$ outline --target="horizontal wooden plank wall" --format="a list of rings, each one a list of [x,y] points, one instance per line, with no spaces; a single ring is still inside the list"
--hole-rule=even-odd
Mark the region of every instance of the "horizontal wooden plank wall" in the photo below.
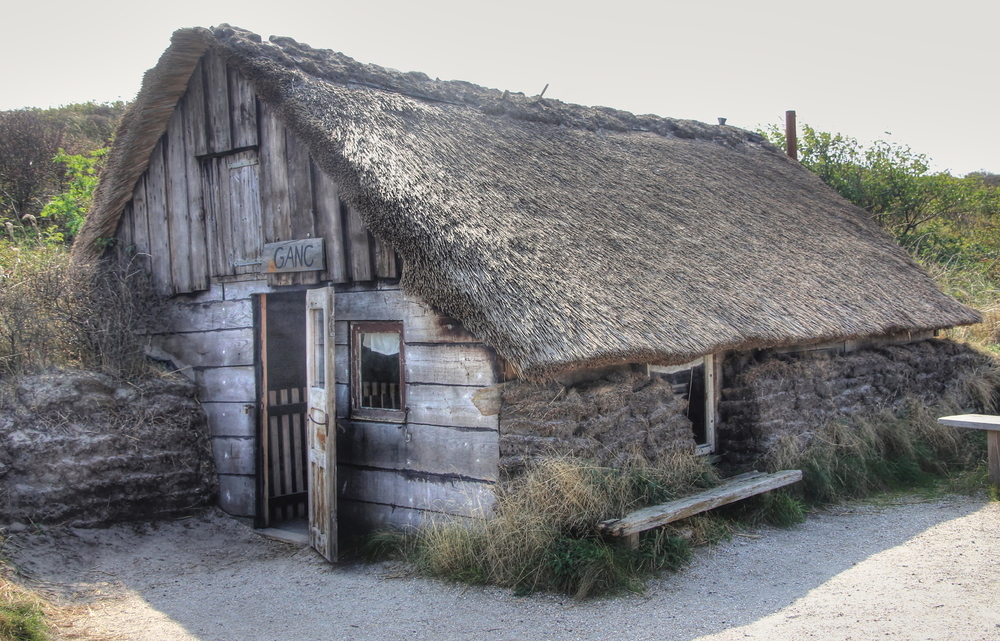
[[[338,409],[338,495],[344,506],[341,516],[341,527],[364,529],[390,526],[407,527],[423,523],[428,514],[443,513],[466,516],[487,513],[492,501],[492,484],[498,476],[498,416],[484,417],[470,400],[475,392],[496,382],[496,356],[461,327],[459,323],[423,305],[396,288],[375,291],[348,291],[336,293],[335,357]],[[351,420],[349,402],[349,322],[366,321],[402,321],[406,369],[408,422],[404,424]]]
[[[471,401],[473,393],[496,382],[496,356],[456,322],[405,295],[397,286],[383,282],[381,289],[366,290],[348,286],[336,294],[335,350],[338,399],[338,452],[343,474],[338,487],[351,515],[362,527],[405,526],[423,521],[428,511],[470,516],[470,505],[489,502],[490,486],[496,479],[498,464],[498,417],[484,417]],[[203,293],[172,298],[158,327],[151,328],[149,339],[152,351],[168,359],[199,383],[200,397],[208,416],[221,487],[220,504],[231,515],[254,516],[254,458],[257,414],[252,295],[278,290],[259,280],[216,284]],[[348,403],[349,368],[347,339],[349,322],[362,320],[402,320],[404,327],[409,422],[405,425],[351,420]],[[456,501],[456,496],[475,497],[472,503]]]
[[[150,159],[149,166],[134,188],[133,197],[122,212],[117,233],[117,253],[127,256],[142,255],[157,291],[164,295],[203,291],[213,282],[265,279],[271,286],[310,285],[323,281],[346,283],[398,278],[401,264],[393,249],[374,238],[364,225],[358,212],[343,204],[338,186],[315,164],[306,146],[285,127],[278,112],[257,98],[247,79],[210,50],[197,65],[187,87]],[[321,236],[326,240],[327,270],[262,276],[258,264],[247,264],[260,259],[264,243]]]
[[[255,512],[255,462],[257,419],[256,378],[254,359],[252,288],[241,285],[213,284],[205,291],[195,294],[175,297],[170,300],[156,327],[149,328],[148,338],[151,354],[167,359],[198,384],[199,396],[208,418],[214,455],[220,483],[220,507],[234,516],[253,517]]]

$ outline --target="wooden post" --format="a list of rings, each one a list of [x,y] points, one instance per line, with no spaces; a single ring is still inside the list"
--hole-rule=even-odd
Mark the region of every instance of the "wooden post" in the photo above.
[[[988,447],[988,461],[989,479],[996,486],[1000,487],[1000,431],[987,431]]]
[[[797,161],[797,146],[796,113],[793,109],[786,111],[786,154],[793,159]]]

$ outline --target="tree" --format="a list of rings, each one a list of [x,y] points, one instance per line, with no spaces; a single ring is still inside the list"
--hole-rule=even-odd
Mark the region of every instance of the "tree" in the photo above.
[[[818,131],[807,125],[803,125],[799,145],[799,160],[845,198],[868,212],[881,226],[894,235],[902,245],[921,253],[930,247],[940,245],[941,238],[928,238],[928,235],[952,235],[961,229],[989,222],[992,229],[992,217],[1000,212],[997,189],[981,176],[955,177],[945,172],[931,173],[928,156],[912,151],[908,146],[884,141],[877,141],[867,148],[851,137]],[[773,124],[764,134],[774,144],[784,147],[784,134]]]
[[[51,191],[52,186],[57,183],[60,167],[51,161],[59,150],[62,139],[62,129],[42,116],[38,110],[22,109],[13,111],[0,112],[0,218],[19,224],[26,215],[35,214],[42,208],[45,198]]]
[[[66,190],[52,198],[40,213],[40,217],[52,223],[43,231],[50,242],[69,242],[74,238],[82,225],[89,210],[97,183],[100,166],[109,149],[103,148],[83,154],[71,155],[60,149],[53,161],[63,164],[66,169]]]

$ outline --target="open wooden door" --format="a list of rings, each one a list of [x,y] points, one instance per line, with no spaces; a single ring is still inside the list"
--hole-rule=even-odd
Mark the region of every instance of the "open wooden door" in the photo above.
[[[336,459],[336,426],[334,356],[334,288],[330,286],[307,291],[306,302],[307,373],[309,462],[308,490],[309,526],[310,545],[331,562],[337,561]]]

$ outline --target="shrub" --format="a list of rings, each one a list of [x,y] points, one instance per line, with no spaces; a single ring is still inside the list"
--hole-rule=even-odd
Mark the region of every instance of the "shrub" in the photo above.
[[[124,378],[142,375],[149,371],[143,352],[139,331],[158,311],[157,299],[151,295],[145,274],[133,263],[104,263],[93,265],[74,263],[65,249],[45,245],[29,246],[0,241],[0,375],[13,375],[57,365],[74,365],[93,369]]]

